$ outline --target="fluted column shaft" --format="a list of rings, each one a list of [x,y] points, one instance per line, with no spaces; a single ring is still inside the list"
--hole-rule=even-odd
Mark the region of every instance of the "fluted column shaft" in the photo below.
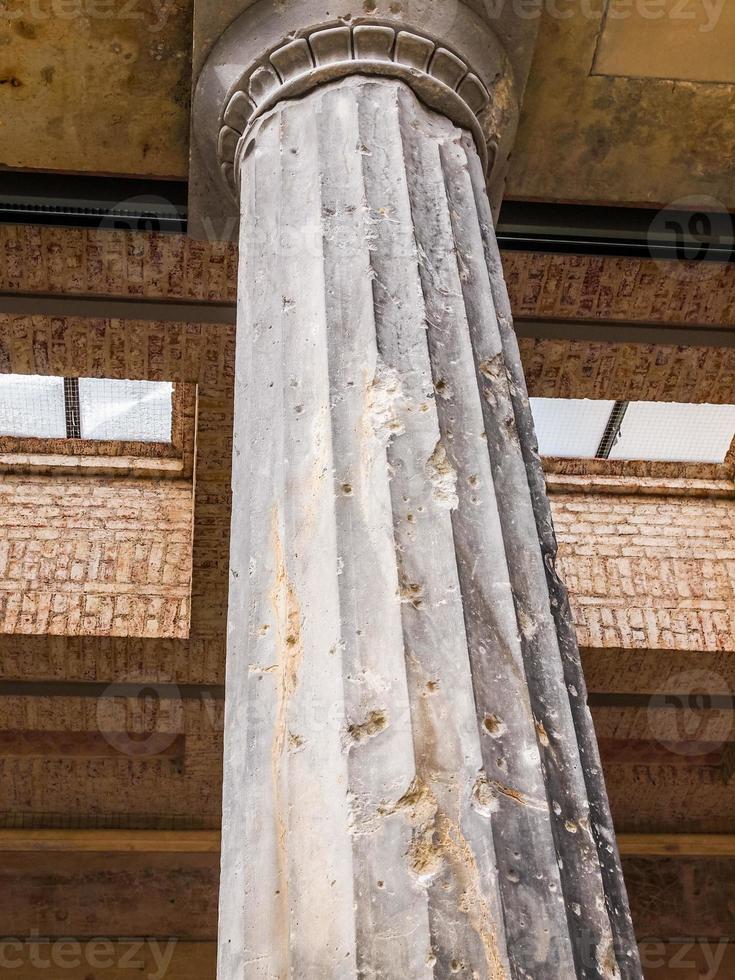
[[[479,159],[471,136],[423,105],[403,81],[354,76],[277,105],[254,125],[242,154],[240,258],[219,980],[458,977],[557,980],[640,976],[634,952],[620,936],[629,926],[623,886],[612,908],[589,801],[583,688],[576,689],[560,648],[555,579],[547,585],[533,448],[528,448],[527,407],[494,266],[496,253]]]

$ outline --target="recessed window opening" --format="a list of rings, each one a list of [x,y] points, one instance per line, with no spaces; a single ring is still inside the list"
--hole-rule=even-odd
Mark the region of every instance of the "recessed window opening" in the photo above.
[[[532,398],[531,403],[541,455],[549,457],[723,464],[735,437],[735,405],[725,405],[661,402],[544,398]]]
[[[0,374],[0,436],[36,439],[77,439],[105,442],[172,443],[172,408],[173,386],[172,382],[162,382],[83,378],[71,378]]]

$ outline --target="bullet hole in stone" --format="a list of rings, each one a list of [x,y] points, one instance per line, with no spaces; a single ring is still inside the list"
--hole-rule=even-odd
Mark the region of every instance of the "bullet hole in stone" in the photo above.
[[[439,689],[439,682],[435,680],[428,681],[426,686],[428,691],[432,692],[432,693]]]
[[[296,414],[302,414],[304,411],[304,406],[300,404],[295,406],[295,410]]]
[[[288,743],[290,751],[294,752],[303,747],[304,743],[303,737],[297,733],[289,732],[288,735]]]
[[[341,488],[343,493],[348,496],[353,493],[353,487],[348,483],[344,483]]]
[[[415,516],[411,513],[410,512],[407,516],[407,521],[412,524],[415,523]]]
[[[576,834],[578,830],[577,826],[571,821],[567,820],[564,825],[567,831],[572,834]]]
[[[388,725],[388,718],[386,712],[380,709],[371,711],[367,717],[363,722],[349,725],[347,731],[350,738],[355,742],[359,743],[376,736],[382,732]]]
[[[547,747],[551,744],[543,722],[539,720],[535,720],[535,726],[539,742],[542,746]]]
[[[382,880],[378,880],[377,885],[379,888],[383,888],[384,887],[384,883]]]
[[[417,583],[407,582],[403,581],[400,586],[400,602],[412,605],[414,608],[419,609],[423,607],[423,589],[421,585]]]
[[[464,964],[462,962],[455,959],[450,962],[450,969],[452,973],[458,973],[464,968]]]
[[[289,634],[286,638],[286,644],[289,646],[293,646],[297,644],[298,640],[297,636],[293,635],[294,634]]]
[[[495,714],[485,716],[483,722],[483,726],[487,734],[491,735],[493,737],[498,737],[504,733],[506,729],[506,727],[502,720]]]
[[[520,882],[520,874],[514,869],[510,869],[507,874],[507,878],[512,882],[516,883]]]

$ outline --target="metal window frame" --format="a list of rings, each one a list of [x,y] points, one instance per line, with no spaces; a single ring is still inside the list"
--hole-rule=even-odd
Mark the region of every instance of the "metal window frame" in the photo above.
[[[611,453],[620,435],[622,424],[629,406],[631,403],[628,401],[615,401],[609,418],[595,457],[597,459],[609,459]]]

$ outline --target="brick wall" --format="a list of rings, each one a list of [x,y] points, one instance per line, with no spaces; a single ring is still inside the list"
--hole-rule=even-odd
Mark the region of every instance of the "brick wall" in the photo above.
[[[22,476],[0,475],[0,629],[1,633],[160,637],[187,637],[189,629],[190,586],[192,571],[192,485],[185,481],[57,476]]]
[[[570,592],[581,647],[715,652],[735,650],[735,500],[682,497],[622,496],[607,493],[553,494],[552,503],[560,550],[560,570]]]

